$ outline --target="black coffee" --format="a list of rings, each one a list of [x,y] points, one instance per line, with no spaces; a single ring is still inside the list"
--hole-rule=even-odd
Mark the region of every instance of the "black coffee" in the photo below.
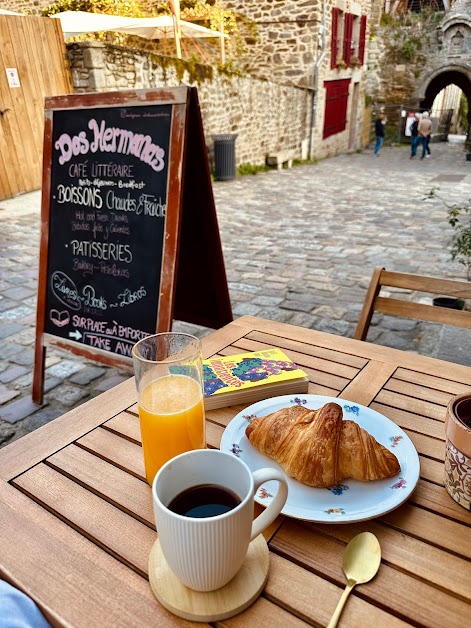
[[[168,507],[172,511],[180,515],[196,518],[204,518],[211,517],[223,514],[233,509],[241,503],[240,497],[228,489],[214,484],[204,484],[189,488],[177,495],[171,502]]]

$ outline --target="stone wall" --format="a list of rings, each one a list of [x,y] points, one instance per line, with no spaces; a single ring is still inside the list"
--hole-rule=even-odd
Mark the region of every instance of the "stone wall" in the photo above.
[[[431,107],[436,93],[451,83],[457,84],[465,93],[471,104],[471,0],[457,0],[450,11],[445,14],[411,14],[385,19],[370,44],[367,83],[367,92],[376,103],[389,105],[401,104],[408,108]]]
[[[314,77],[314,67],[320,53],[321,28],[323,20],[324,0],[223,0],[224,6],[248,18],[255,26],[256,36],[246,27],[246,50],[243,60],[243,65],[250,74],[263,78],[269,78],[278,82],[310,87]],[[346,12],[360,13],[367,16],[369,24],[371,15],[376,26],[383,0],[325,0],[327,47],[330,51],[331,19],[333,7],[337,7]]]
[[[161,58],[145,52],[141,52],[118,46],[112,46],[97,42],[68,44],[68,51],[75,92],[133,89],[190,84],[197,85],[206,139],[211,157],[213,147],[212,134],[237,133],[236,148],[236,159],[238,166],[242,163],[263,164],[268,153],[281,149],[292,149],[300,158],[302,143],[309,138],[312,101],[312,91],[246,77],[229,77],[207,68],[185,67],[184,63]]]
[[[27,13],[31,15],[39,15],[42,8],[52,3],[52,0],[1,0],[1,8],[4,9],[20,13]]]
[[[378,8],[383,4],[381,0],[295,0],[224,0],[224,5],[238,13],[246,15],[256,27],[256,37],[248,28],[245,37],[245,53],[242,60],[243,68],[254,77],[269,78],[280,83],[312,88],[314,95],[314,130],[311,144],[313,156],[327,157],[348,150],[355,150],[363,147],[363,115],[365,96],[366,63],[359,67],[343,67],[331,68],[332,8],[337,7],[344,13],[353,13],[359,21],[361,15],[367,16],[366,49],[366,59],[368,54],[368,42],[370,31],[370,16],[374,14],[374,25],[378,22]],[[323,136],[326,101],[325,82],[339,80],[350,80],[346,129],[324,140]],[[358,34],[353,36],[358,48]],[[338,35],[341,41],[341,29]]]

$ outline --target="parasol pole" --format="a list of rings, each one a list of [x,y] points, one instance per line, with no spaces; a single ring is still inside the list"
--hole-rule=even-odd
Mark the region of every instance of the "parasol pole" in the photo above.
[[[175,41],[177,58],[182,59],[181,48],[181,39],[180,16],[180,0],[169,0],[169,5],[173,15]]]

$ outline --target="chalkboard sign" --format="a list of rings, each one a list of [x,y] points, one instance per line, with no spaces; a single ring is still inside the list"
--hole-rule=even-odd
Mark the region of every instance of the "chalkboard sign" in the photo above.
[[[196,88],[182,88],[62,96],[46,99],[42,208],[42,224],[33,400],[41,404],[43,396],[45,345],[54,345],[106,364],[130,367],[132,346],[140,339],[152,333],[170,330],[175,313],[180,320],[218,327],[232,320],[232,316]]]

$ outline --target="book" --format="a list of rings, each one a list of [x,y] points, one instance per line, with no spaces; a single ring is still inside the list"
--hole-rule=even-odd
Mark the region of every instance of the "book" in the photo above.
[[[209,410],[236,404],[250,404],[256,401],[280,395],[294,393],[307,393],[309,382],[307,375],[282,351],[276,348],[269,348],[264,350],[228,356],[216,357],[203,361],[203,369],[205,404],[205,409]]]

